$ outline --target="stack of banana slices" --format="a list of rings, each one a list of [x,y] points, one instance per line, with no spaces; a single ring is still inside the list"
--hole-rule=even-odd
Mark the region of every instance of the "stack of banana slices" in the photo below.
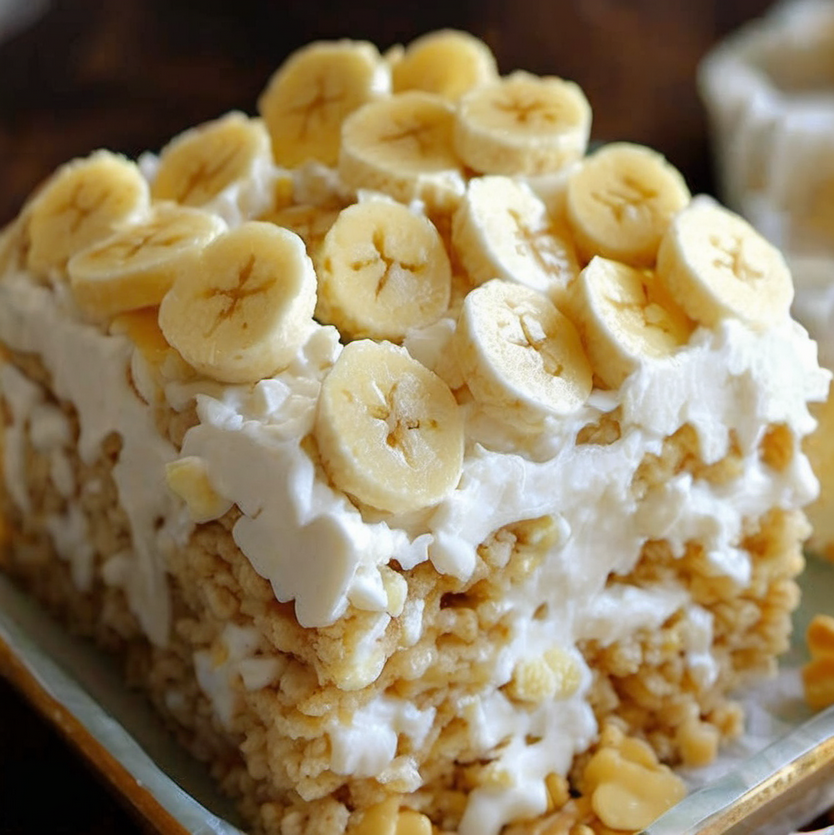
[[[582,409],[593,388],[616,389],[637,367],[667,358],[687,344],[693,331],[733,316],[758,329],[787,318],[793,289],[784,259],[742,219],[703,197],[693,201],[681,175],[659,153],[630,143],[608,144],[586,156],[592,108],[575,83],[518,71],[501,77],[487,45],[466,33],[441,30],[382,55],[371,43],[344,41],[314,43],[293,54],[273,76],[258,102],[260,119],[234,113],[188,131],[171,141],[151,163],[139,165],[104,151],[61,167],[20,214],[20,266],[43,280],[67,283],[80,314],[105,329],[134,316],[158,329],[153,339],[173,347],[195,372],[226,384],[250,384],[285,369],[314,330],[326,324],[338,328],[344,348],[323,380],[314,427],[315,447],[329,480],[362,506],[398,515],[431,506],[455,488],[461,475],[467,414],[476,408],[524,435]],[[434,367],[427,367],[402,346],[410,334],[439,325]]]

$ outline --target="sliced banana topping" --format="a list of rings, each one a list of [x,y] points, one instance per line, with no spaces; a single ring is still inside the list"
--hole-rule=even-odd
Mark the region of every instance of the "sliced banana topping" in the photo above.
[[[124,229],[73,256],[67,266],[74,297],[80,309],[94,317],[108,317],[125,311],[159,304],[173,283],[177,270],[184,269],[197,258],[201,249],[226,228],[225,223],[217,216],[195,209],[184,208],[173,203],[161,203],[153,206],[147,219]]]
[[[460,100],[455,124],[454,141],[457,152],[466,165],[481,173],[535,175],[555,171],[582,157],[587,147],[591,122],[591,108],[583,92],[575,83],[554,77],[539,77],[519,70],[502,79],[477,87]]]
[[[267,223],[250,221],[221,235],[205,247],[196,263],[181,271],[160,305],[159,323],[165,337],[193,367],[205,375],[223,382],[239,383],[257,381],[286,366],[309,334],[316,297],[315,273],[302,241],[296,234]]]
[[[406,350],[388,343],[360,340],[347,345],[322,384],[315,424],[315,435],[324,468],[335,485],[362,503],[384,511],[404,513],[436,504],[456,486],[461,474],[464,443],[462,412],[447,385],[438,377],[409,355]]]
[[[265,128],[261,122],[233,112],[221,118],[188,130],[177,136],[161,151],[158,169],[151,188],[153,198],[163,200],[171,200],[189,206],[201,206],[209,202],[231,184],[251,176],[259,164],[270,159],[270,141]]]
[[[739,216],[716,204],[698,201],[676,216],[661,245],[658,261],[658,276],[666,285],[670,293],[692,319],[711,327],[725,317],[736,317],[751,324],[772,324],[787,317],[793,298],[793,285],[790,271],[781,253]]]
[[[402,202],[420,199],[431,209],[450,210],[459,202],[465,188],[459,161],[452,146],[454,107],[440,96],[420,91],[412,91],[398,94],[363,106],[344,122],[338,172],[349,187],[371,189],[383,192]]]
[[[654,265],[659,244],[674,214],[688,204],[691,195],[681,174],[659,154],[648,148],[628,143],[613,143],[603,147],[587,158],[569,179],[566,198],[567,217],[573,231],[580,256],[586,264],[595,254],[632,265],[649,267]]]
[[[300,236],[306,245],[308,253],[315,263],[319,251],[327,233],[339,215],[338,209],[307,204],[295,204],[276,209],[259,219],[290,230]]]
[[[28,217],[28,232],[29,242],[27,265],[34,274],[43,275],[55,270],[63,270],[68,260],[77,252],[109,236],[121,226],[139,219],[149,208],[149,189],[137,166],[129,160],[106,151],[99,151],[86,158],[72,161],[59,168],[24,211]]]
[[[421,90],[438,94],[451,101],[456,101],[465,93],[475,87],[497,78],[498,74],[495,58],[485,43],[466,32],[448,29],[429,33],[411,42],[392,69],[392,79],[393,91]]]
[[[354,205],[343,210],[325,237],[319,255],[319,287],[317,319],[336,325],[344,336],[355,338],[363,336],[400,341],[411,328],[426,326],[436,321],[448,308],[451,290],[451,269],[442,238],[430,221],[400,204],[385,200],[372,200]]]
[[[460,261],[474,283],[481,284],[495,277],[520,283],[556,298],[561,297],[570,283],[578,274],[579,268],[572,242],[564,230],[559,230],[549,217],[545,205],[527,185],[502,175],[471,179],[464,199],[454,215],[452,241]]]
[[[635,268],[596,256],[582,272],[571,290],[571,309],[597,377],[609,388],[615,388],[644,361],[668,356],[688,341],[694,326],[671,300],[652,272]]]
[[[367,42],[342,40],[330,42],[316,42],[302,48],[291,55],[273,75],[257,104],[271,137],[274,159],[279,165],[295,167],[309,160],[316,160],[332,167],[338,161],[341,126],[348,115],[365,103],[390,91],[390,71],[374,45]]]
[[[589,397],[592,386],[592,372],[576,329],[546,296],[532,289],[512,282],[492,280],[471,291],[464,302],[453,343],[459,366],[471,393],[487,412],[502,420],[535,428],[546,415],[565,415],[576,411]]]

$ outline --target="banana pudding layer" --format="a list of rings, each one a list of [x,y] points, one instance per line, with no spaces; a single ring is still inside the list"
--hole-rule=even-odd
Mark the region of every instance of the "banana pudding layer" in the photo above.
[[[131,681],[146,690],[188,748],[205,761],[257,832],[314,835],[552,833],[638,831],[686,791],[669,765],[707,763],[743,726],[733,689],[771,671],[787,643],[807,528],[801,509],[816,497],[817,483],[800,446],[815,425],[807,404],[825,399],[829,379],[806,332],[789,318],[792,282],[782,257],[741,219],[706,198],[692,199],[681,175],[654,150],[619,142],[585,156],[592,114],[581,90],[570,82],[518,72],[501,78],[486,45],[463,33],[440,31],[381,56],[370,43],[314,43],[279,68],[259,101],[260,119],[236,113],[191,130],[137,164],[103,150],[59,169],[0,236],[0,337],[6,349],[3,366],[5,511],[10,532],[2,566],[75,627],[123,656]]]

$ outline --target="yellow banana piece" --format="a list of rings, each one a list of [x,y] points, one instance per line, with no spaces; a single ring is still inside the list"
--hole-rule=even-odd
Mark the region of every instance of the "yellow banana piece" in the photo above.
[[[205,205],[234,183],[261,179],[271,164],[270,139],[265,127],[259,120],[248,118],[245,114],[233,112],[218,119],[187,130],[176,137],[162,149],[156,174],[151,187],[153,199],[174,201],[184,205],[197,207]]]
[[[350,338],[368,337],[400,341],[411,328],[426,326],[436,321],[448,308],[451,290],[451,269],[442,238],[429,219],[413,213],[404,205],[385,200],[371,200],[353,205],[343,210],[325,237],[318,257],[319,277],[317,319],[337,325],[343,336]]]
[[[392,513],[403,513],[434,505],[455,488],[461,475],[464,444],[463,414],[448,386],[436,375],[410,356],[406,350],[390,343],[359,340],[346,346],[322,384],[315,423],[315,435],[324,468],[336,486],[363,504]]]
[[[364,104],[390,92],[390,70],[373,43],[341,40],[330,42],[315,42],[296,51],[275,72],[258,101],[258,108],[271,135],[274,159],[280,165],[293,168],[311,159],[331,166],[337,163],[342,123],[348,115]]]
[[[495,279],[472,290],[465,299],[452,343],[461,372],[474,398],[495,418],[521,428],[536,428],[547,415],[566,415],[574,412],[586,402],[592,387],[592,372],[576,329],[544,294],[516,283]]]
[[[787,263],[781,253],[742,218],[717,204],[698,200],[676,216],[661,243],[658,261],[658,275],[672,296],[692,319],[711,327],[725,317],[735,317],[752,324],[772,324],[787,318],[793,298],[793,283]]]
[[[690,194],[682,175],[658,153],[646,147],[629,143],[614,143],[604,146],[586,158],[568,180],[566,198],[567,217],[581,258],[586,264],[595,254],[638,267],[654,267],[660,242],[674,214],[690,202]]]
[[[287,365],[310,333],[316,297],[314,269],[301,239],[293,233],[267,223],[251,221],[222,234],[204,248],[196,262],[181,271],[160,305],[159,323],[166,340],[199,372],[218,381],[234,383],[253,382],[268,376]]]
[[[498,77],[496,62],[492,53],[485,43],[466,32],[448,29],[426,34],[410,43],[392,68],[392,86],[395,93],[410,90],[421,90],[439,95],[451,101],[456,101],[466,92]]]
[[[477,285],[496,277],[520,283],[547,294],[556,301],[562,297],[567,287],[580,272],[572,241],[564,230],[559,230],[551,220],[544,204],[527,185],[510,178],[498,175],[473,178],[469,183],[466,194],[453,218],[452,239],[455,252],[473,282]]]
[[[669,356],[687,342],[694,328],[693,324],[670,298],[652,271],[638,269],[596,256],[582,272],[571,290],[571,311],[596,375],[606,387],[616,389],[641,363]]]
[[[227,228],[226,224],[217,216],[195,209],[185,208],[173,203],[160,203],[153,206],[147,218],[141,222],[126,228],[73,256],[68,263],[67,268],[74,297],[80,309],[94,318],[107,317],[126,311],[159,304],[173,282],[176,273],[195,261],[202,248]]]
[[[383,192],[404,203],[417,199],[422,200],[430,210],[447,211],[454,209],[464,192],[465,186],[461,168],[452,145],[454,107],[439,95],[418,91],[409,91],[367,104],[351,115],[344,123],[339,161],[339,173],[344,183],[355,189],[370,189]]]
[[[517,71],[504,78],[477,87],[462,97],[457,110],[454,135],[455,149],[466,165],[480,173],[512,175],[537,175],[556,171],[582,157],[585,152],[590,134],[591,108],[583,92],[575,83],[554,77],[541,77],[522,71]]]
[[[24,210],[27,220],[28,247],[27,266],[34,274],[45,275],[56,271],[63,272],[70,257],[81,250],[107,237],[119,228],[141,218],[149,209],[149,191],[147,183],[134,163],[118,155],[105,151],[98,151],[86,158],[74,160],[59,168]]]

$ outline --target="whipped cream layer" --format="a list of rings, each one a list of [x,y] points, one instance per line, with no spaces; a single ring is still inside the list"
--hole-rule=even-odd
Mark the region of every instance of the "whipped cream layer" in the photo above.
[[[298,621],[308,628],[331,624],[353,607],[378,613],[374,628],[360,640],[352,688],[372,684],[386,660],[378,645],[393,614],[381,572],[394,558],[404,571],[429,560],[437,571],[466,580],[474,570],[477,547],[501,526],[549,516],[559,534],[539,567],[521,583],[507,584],[500,606],[509,617],[509,635],[497,654],[489,686],[460,705],[476,749],[491,757],[503,742],[497,764],[513,776],[512,786],[471,793],[460,835],[491,835],[506,821],[546,810],[545,776],[555,768],[566,773],[575,754],[590,745],[597,728],[586,698],[592,675],[575,646],[587,638],[608,645],[642,628],[655,629],[677,610],[686,612],[686,656],[692,676],[708,685],[717,673],[711,654],[711,615],[693,604],[683,586],[626,587],[608,580],[633,569],[645,541],[664,538],[679,555],[691,539],[704,543],[717,571],[743,588],[750,580],[749,556],[738,547],[750,521],[774,507],[797,508],[814,499],[817,484],[804,456],[798,453],[782,473],[768,468],[756,451],[768,424],[784,423],[798,439],[815,427],[806,402],[824,398],[830,376],[817,365],[816,346],[794,321],[758,333],[731,319],[713,330],[699,329],[686,347],[667,359],[641,365],[616,392],[595,392],[587,405],[570,419],[551,419],[536,437],[521,436],[466,402],[467,443],[461,482],[438,506],[403,516],[364,513],[330,485],[305,438],[310,435],[320,383],[342,349],[335,328],[315,325],[289,368],[254,385],[222,385],[201,379],[167,383],[162,394],[179,410],[196,399],[199,423],[187,432],[180,452],[159,437],[150,408],[129,381],[150,385],[154,375],[137,373],[144,361],[124,336],[108,335],[79,319],[66,285],[38,285],[23,273],[0,281],[0,330],[11,349],[39,354],[52,377],[55,394],[78,409],[81,459],[92,464],[109,434],[119,434],[123,445],[113,473],[131,528],[133,548],[106,567],[105,577],[124,588],[130,606],[153,641],[164,644],[170,624],[165,572],[165,553],[186,541],[192,527],[183,504],[165,489],[165,464],[180,455],[202,458],[214,489],[243,512],[233,531],[236,543],[282,601],[294,601]],[[396,781],[407,790],[419,789],[420,776],[413,762],[397,757],[392,735],[405,734],[419,750],[433,717],[381,695],[346,722],[334,715],[329,730],[333,771]],[[740,475],[719,488],[682,473],[640,495],[634,475],[646,455],[660,453],[664,440],[685,424],[695,427],[706,464],[724,457],[734,437],[744,461]],[[540,658],[557,645],[579,670],[579,687],[570,697],[521,710],[502,692],[519,663]],[[42,391],[6,365],[2,385],[12,413],[10,449],[28,426],[44,449],[59,449],[67,434],[58,409],[45,403]],[[231,716],[229,678],[246,668],[253,686],[275,673],[248,655],[250,642],[234,634],[228,664],[219,671],[204,657],[195,659],[201,685],[216,703],[221,721]],[[47,524],[81,587],[88,581],[90,553],[83,547],[83,520],[56,518]],[[424,362],[440,361],[453,326],[446,320],[405,340]],[[578,431],[617,409],[621,437],[608,445],[575,444]],[[13,500],[26,512],[23,461],[13,453],[5,459],[5,479]],[[406,600],[403,616],[412,642],[422,633],[420,601]],[[68,490],[66,465],[54,453],[55,484]]]

